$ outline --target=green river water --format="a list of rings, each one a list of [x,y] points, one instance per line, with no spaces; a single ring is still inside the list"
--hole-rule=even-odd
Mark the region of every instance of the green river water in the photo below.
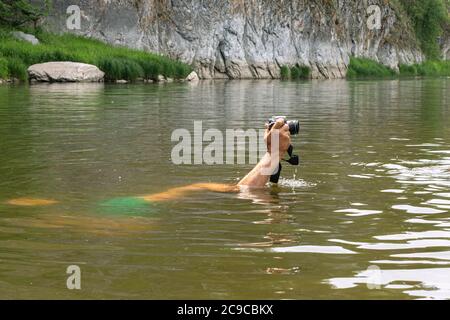
[[[0,86],[0,299],[21,298],[68,299],[72,298],[141,299],[395,299],[450,298],[450,78],[417,80],[280,82],[276,81],[205,81],[195,85],[184,84],[150,85],[61,84],[22,86]],[[171,132],[178,127],[192,130],[194,120],[203,120],[203,129],[261,128],[268,117],[282,114],[301,121],[300,135],[292,140],[302,160],[298,169],[284,165],[280,186],[239,194],[195,193],[157,206],[138,215],[107,215],[98,204],[111,198],[150,194],[197,182],[235,183],[253,167],[249,164],[219,165],[174,165],[171,160]],[[57,204],[46,206],[17,206],[9,204],[7,200],[25,197],[57,200]],[[70,264],[81,267],[81,290],[68,290],[66,269]]]

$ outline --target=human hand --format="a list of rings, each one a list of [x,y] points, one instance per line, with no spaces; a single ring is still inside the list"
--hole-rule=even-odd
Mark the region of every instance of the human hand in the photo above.
[[[275,145],[274,147],[276,151],[277,149],[279,158],[281,159],[287,151],[291,143],[291,138],[290,134],[289,127],[283,119],[278,119],[269,131],[268,123],[266,125],[266,129],[264,139],[266,143],[267,149],[270,154],[272,154],[272,138],[278,133],[278,150]]]

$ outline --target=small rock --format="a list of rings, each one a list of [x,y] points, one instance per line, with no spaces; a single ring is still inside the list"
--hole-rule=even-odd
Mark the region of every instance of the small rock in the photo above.
[[[166,81],[169,82],[174,82],[174,79],[172,78],[166,78]]]
[[[162,75],[158,75],[157,80],[159,82],[165,82],[166,80],[166,78]]]
[[[16,32],[12,32],[13,37],[14,37],[17,39],[23,40],[32,43],[33,45],[37,45],[40,43],[38,39],[33,35],[24,33],[25,32],[18,31],[14,31]]]
[[[95,66],[83,63],[67,62],[49,62],[45,63],[32,65],[28,69],[29,79],[41,82],[102,82],[105,74]]]
[[[116,80],[116,83],[119,84],[125,84],[129,82],[126,80]]]
[[[193,71],[186,77],[186,81],[193,82],[199,81],[199,77],[197,73],[194,71]]]

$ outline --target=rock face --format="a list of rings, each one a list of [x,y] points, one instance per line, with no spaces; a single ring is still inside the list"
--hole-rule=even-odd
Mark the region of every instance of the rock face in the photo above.
[[[443,35],[442,38],[441,42],[441,46],[442,58],[446,60],[450,60],[450,30],[446,30]]]
[[[77,0],[62,0],[54,3],[54,11],[47,21],[54,32],[74,32],[110,43],[161,53],[194,65],[200,78],[279,78],[281,65],[309,65],[313,78],[336,78],[345,77],[350,55],[371,58],[395,69],[402,63],[409,64],[422,61],[423,57],[409,24],[392,1],[378,0],[214,0],[101,0],[95,1]],[[66,11],[69,5],[78,5],[81,10],[81,30],[66,30]],[[380,28],[372,28],[367,24],[374,11],[368,11],[370,5],[378,5],[381,21]]]
[[[87,64],[71,62],[50,62],[46,63],[32,65],[28,69],[29,79],[41,82],[99,82],[103,80],[105,74],[95,66]]]
[[[442,53],[443,57],[443,59],[448,60],[450,60],[450,38],[446,45],[447,46],[443,47]]]
[[[17,39],[23,40],[31,43],[34,45],[35,45],[39,44],[39,40],[33,35],[24,33],[24,32],[19,31],[15,31],[15,32],[10,33]]]

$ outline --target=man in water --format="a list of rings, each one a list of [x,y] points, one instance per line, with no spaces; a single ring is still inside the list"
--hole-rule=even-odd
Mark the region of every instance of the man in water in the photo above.
[[[269,129],[267,125],[264,139],[267,146],[267,152],[253,169],[236,185],[209,183],[198,183],[186,186],[173,188],[163,192],[135,198],[143,200],[147,202],[156,202],[167,201],[179,198],[189,193],[201,191],[205,190],[208,191],[225,193],[238,192],[243,188],[260,188],[265,186],[269,180],[271,174],[275,173],[278,167],[280,161],[286,153],[291,143],[289,127],[282,119],[278,119],[274,125]],[[24,206],[37,206],[50,205],[58,202],[54,200],[26,198],[8,200],[6,204]],[[272,151],[272,138],[276,132],[278,136],[278,150]]]
[[[164,192],[141,197],[145,200],[150,201],[163,201],[178,198],[186,193],[204,190],[215,192],[222,192],[226,193],[233,192],[239,192],[243,188],[259,188],[263,187],[267,184],[271,174],[275,172],[278,168],[279,163],[287,151],[291,143],[289,127],[282,119],[279,119],[269,131],[266,125],[266,130],[264,139],[267,146],[267,152],[253,169],[236,185],[209,183],[198,183],[186,186],[170,189]],[[272,155],[272,137],[276,131],[278,134],[278,145],[279,147],[276,153]]]

